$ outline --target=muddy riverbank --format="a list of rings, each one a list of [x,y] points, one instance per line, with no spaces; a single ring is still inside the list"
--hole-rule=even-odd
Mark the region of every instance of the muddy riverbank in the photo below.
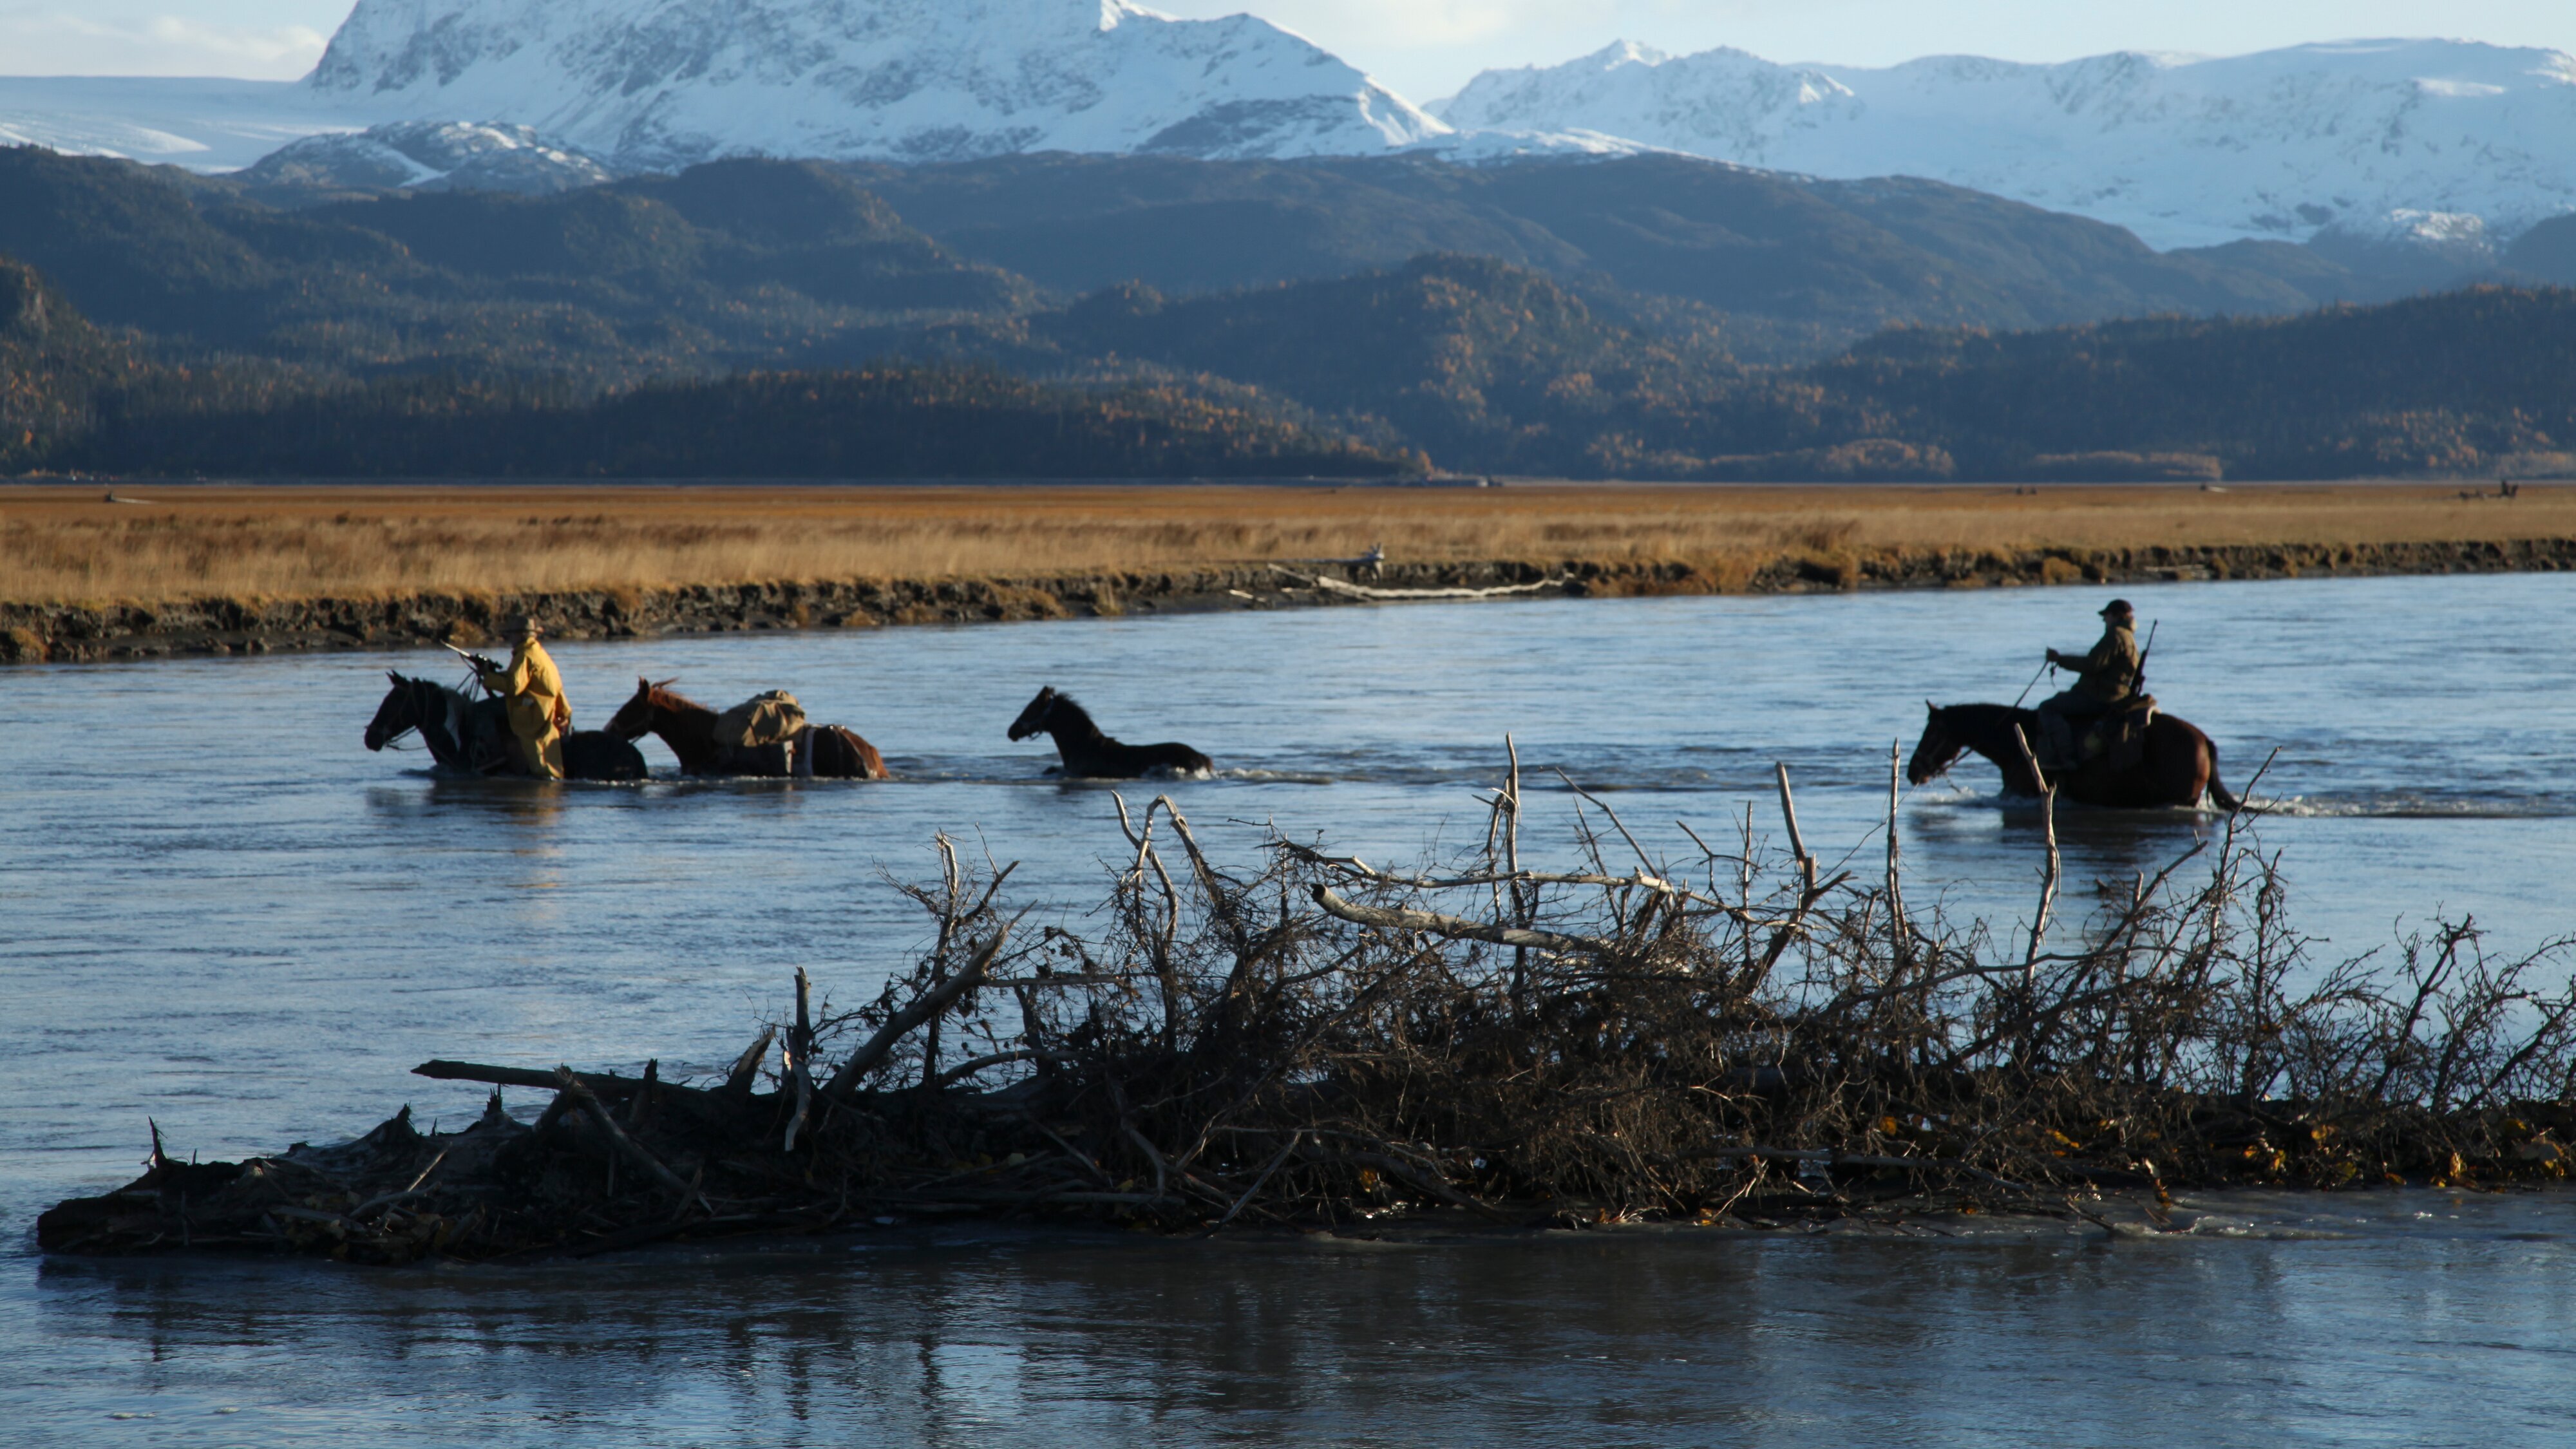
[[[2425,543],[2159,546],[2108,549],[1781,551],[1699,561],[1486,561],[1355,566],[1267,565],[1006,578],[816,580],[603,589],[423,593],[382,597],[208,598],[162,603],[0,603],[0,663],[85,662],[290,651],[486,643],[511,613],[532,613],[559,639],[597,639],[1341,605],[1490,590],[1498,596],[1628,597],[1720,593],[1789,593],[1860,589],[1996,587],[2229,579],[2564,571],[2576,569],[2576,538]]]

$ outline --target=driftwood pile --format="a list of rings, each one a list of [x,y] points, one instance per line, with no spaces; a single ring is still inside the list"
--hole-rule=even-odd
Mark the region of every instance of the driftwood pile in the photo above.
[[[354,1143],[238,1163],[184,1164],[162,1154],[126,1189],[45,1213],[42,1246],[67,1253],[258,1247],[369,1261],[595,1253],[666,1239],[821,1230],[887,1215],[1079,1216],[1181,1231],[1425,1218],[1531,1225],[1661,1219],[1754,1223],[1969,1210],[2091,1216],[2103,1194],[2128,1193],[2151,1215],[2170,1191],[2238,1183],[2335,1189],[2401,1182],[2478,1186],[2564,1178],[2576,1138],[2576,1000],[2558,944],[2521,960],[2492,959],[2466,921],[2337,968],[2312,965],[2282,921],[2282,882],[2236,820],[2153,878],[2096,883],[2101,905],[2067,944],[2055,943],[2055,834],[2031,924],[1953,928],[1905,902],[1893,804],[1867,871],[1826,867],[1801,839],[1785,769],[1778,780],[1787,852],[1759,851],[1750,810],[1726,848],[1698,841],[1686,867],[1654,857],[1601,801],[1562,781],[1587,857],[1574,870],[1533,870],[1519,858],[1524,786],[1516,759],[1495,789],[1485,843],[1451,870],[1400,872],[1282,838],[1250,877],[1219,871],[1167,796],[1121,818],[1128,844],[1099,930],[1030,929],[1000,901],[1010,871],[969,867],[943,838],[941,880],[909,889],[935,920],[936,940],[907,974],[857,1010],[833,1010],[798,973],[795,1006],[720,1078],[697,1081],[439,1061],[421,1075],[494,1084],[491,1109],[464,1131],[422,1135],[403,1113]],[[532,1124],[502,1110],[503,1091],[552,1094]]]

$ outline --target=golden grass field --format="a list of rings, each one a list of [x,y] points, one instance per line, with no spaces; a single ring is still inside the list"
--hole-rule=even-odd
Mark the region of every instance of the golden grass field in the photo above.
[[[1502,488],[1138,486],[178,486],[131,489],[132,501],[106,502],[98,485],[0,485],[0,603],[54,603],[226,598],[372,597],[427,592],[581,589],[826,579],[1032,578],[1357,554],[1382,543],[1392,562],[1679,560],[1731,572],[1782,554],[1932,549],[2117,548],[2145,545],[2397,544],[2576,537],[2576,487],[2529,484],[2515,500],[2461,498],[2462,484],[2054,487],[2025,493],[2000,484],[1923,487],[1518,484]]]

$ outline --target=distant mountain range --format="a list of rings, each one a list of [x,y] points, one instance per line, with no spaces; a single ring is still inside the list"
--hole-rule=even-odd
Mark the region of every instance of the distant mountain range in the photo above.
[[[0,252],[36,266],[92,317],[189,347],[253,354],[364,376],[385,369],[548,370],[605,380],[838,361],[911,346],[909,328],[972,317],[998,326],[1128,281],[1174,298],[1380,271],[1428,254],[1488,257],[1550,277],[1598,313],[1696,354],[1758,364],[1823,357],[1891,324],[2024,329],[2144,314],[2282,313],[2399,295],[2411,287],[2279,242],[2159,254],[2119,229],[1928,181],[1817,182],[1669,154],[1479,167],[1418,155],[1286,162],[1043,155],[911,167],[741,160],[600,182],[601,164],[500,128],[416,124],[298,143],[248,171],[217,178],[26,148],[0,151]]]
[[[924,165],[1040,153],[1276,160],[1429,151],[1470,163],[1670,151],[1822,179],[1925,179],[2119,225],[2161,250],[2253,239],[2315,243],[2339,258],[2391,253],[2449,273],[2476,269],[2541,220],[2576,212],[2576,56],[2438,40],[2347,42],[2214,60],[2126,52],[2051,66],[1943,56],[1886,69],[1777,64],[1731,48],[1678,58],[1628,43],[1561,65],[1489,73],[1425,111],[1307,40],[1248,15],[1184,22],[1111,0],[360,0],[311,77],[297,83],[0,77],[0,139],[223,171],[248,168],[297,138],[404,122],[526,128],[526,143],[623,172],[670,169],[739,154]],[[525,190],[531,171],[512,166],[501,184]]]
[[[1729,48],[1679,58],[1627,43],[1558,66],[1485,73],[1434,111],[1463,128],[1586,128],[1718,160],[1835,177],[1899,174],[1931,178],[2122,225],[2158,247],[2207,245],[2251,236],[2304,241],[2329,232],[2363,241],[2473,248],[2505,242],[2545,218],[2576,210],[2576,58],[2562,52],[2445,41],[2374,41],[2304,46],[2221,60],[2126,52],[2055,65],[2026,65],[1950,55],[1883,69],[1781,65]]]
[[[23,148],[0,151],[1,294],[0,468],[362,474],[615,473],[1229,473],[1444,468],[1627,478],[2196,478],[2571,469],[2576,291],[2482,288],[2364,308],[2311,308],[2321,291],[2361,280],[2308,249],[2270,242],[2158,255],[2121,230],[1931,183],[1808,182],[1672,155],[1480,168],[1420,157],[1285,163],[1053,155],[901,169],[739,159],[538,195],[456,190],[331,191],[290,176],[219,178]],[[2576,217],[2537,226],[2513,248],[2529,279],[2576,282]],[[2099,321],[2128,311],[2300,312],[2304,315]]]

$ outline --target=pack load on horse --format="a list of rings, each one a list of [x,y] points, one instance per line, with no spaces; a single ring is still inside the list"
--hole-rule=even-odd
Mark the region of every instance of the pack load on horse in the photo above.
[[[796,697],[784,690],[768,690],[719,713],[713,725],[714,742],[732,758],[743,759],[751,752],[775,748],[783,753],[778,758],[792,771],[797,744],[811,727]]]
[[[387,671],[391,687],[366,730],[364,741],[370,751],[381,751],[403,734],[417,732],[440,770],[458,774],[534,778],[526,768],[523,742],[513,734],[504,700],[473,697],[436,681]],[[577,780],[640,780],[647,776],[646,762],[633,744],[603,731],[573,731],[557,740],[562,777]]]
[[[1047,772],[1075,778],[1137,778],[1156,771],[1177,775],[1210,775],[1214,769],[1208,756],[1177,741],[1150,745],[1128,745],[1106,735],[1074,700],[1046,686],[1033,698],[1009,728],[1008,737],[1016,743],[1041,732],[1051,735],[1058,749],[1061,765]]]
[[[2047,650],[2047,666],[2076,669],[2075,685],[2031,709],[1995,704],[1932,705],[1906,774],[1918,787],[1943,773],[1964,753],[1972,750],[1998,765],[2006,794],[2037,797],[2050,787],[2078,803],[2123,808],[2199,807],[2204,798],[2232,813],[2242,805],[2218,778],[2218,749],[2201,730],[2178,718],[2161,713],[2153,696],[2142,692],[2146,655],[2134,638],[2134,612],[2124,599],[2104,607],[2105,635],[2082,656]]]
[[[684,774],[695,776],[807,777],[884,780],[891,776],[874,746],[843,726],[811,724],[796,699],[785,691],[770,690],[720,713],[670,690],[671,679],[656,683],[639,677],[637,690],[608,722],[607,731],[629,741],[651,732],[677,756]]]

